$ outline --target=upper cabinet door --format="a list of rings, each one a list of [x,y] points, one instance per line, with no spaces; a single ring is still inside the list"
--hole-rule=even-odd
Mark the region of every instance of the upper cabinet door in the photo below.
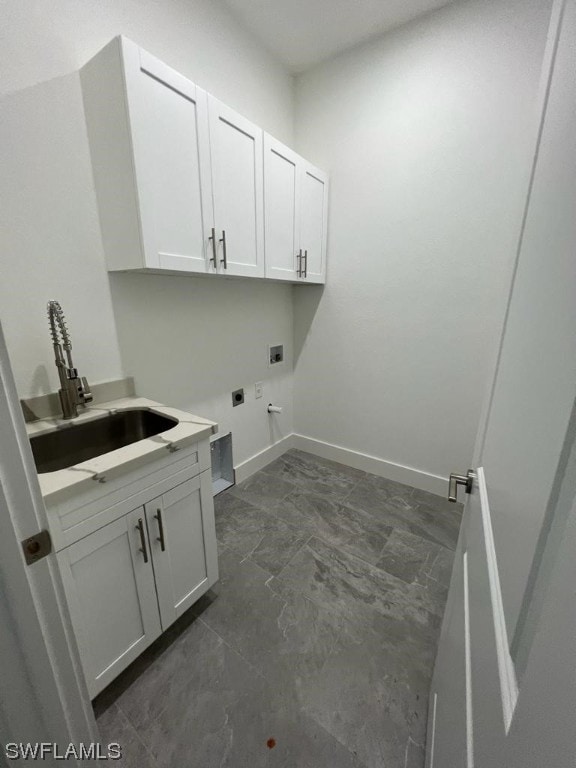
[[[218,271],[225,274],[258,277],[264,277],[263,171],[262,130],[213,97],[209,96],[209,117],[214,209],[217,244]]]
[[[328,175],[303,160],[301,180],[301,215],[300,242],[299,246],[303,251],[304,256],[303,261],[302,279],[308,282],[319,283],[324,283],[326,278],[327,228],[328,193]]]
[[[301,183],[300,178],[302,159],[294,152],[269,135],[264,133],[264,200],[266,277],[282,280],[296,281],[299,276],[302,259],[299,252]]]
[[[210,265],[209,238],[213,221],[208,122],[207,94],[181,75],[130,42],[123,40],[126,84],[133,143],[135,172],[140,206],[142,234],[146,266],[190,272],[207,272]]]
[[[125,38],[115,39],[82,68],[81,77],[85,112],[104,248],[109,270],[155,269],[200,273],[214,270],[209,239],[213,222],[207,94],[184,77]]]

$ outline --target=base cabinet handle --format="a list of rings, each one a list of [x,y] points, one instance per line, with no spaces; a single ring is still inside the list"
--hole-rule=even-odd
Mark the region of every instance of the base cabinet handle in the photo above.
[[[144,526],[143,519],[139,517],[138,523],[135,529],[139,530],[141,545],[139,551],[143,553],[144,561],[146,563],[148,563],[148,555],[146,543],[146,536],[144,530]]]
[[[158,507],[157,512],[154,516],[157,521],[158,525],[159,535],[156,540],[160,542],[161,551],[165,552],[166,547],[165,546],[165,539],[163,522],[162,518],[161,509]]]

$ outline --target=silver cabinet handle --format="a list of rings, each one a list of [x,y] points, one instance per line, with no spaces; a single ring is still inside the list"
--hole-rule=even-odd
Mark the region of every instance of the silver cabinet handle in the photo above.
[[[302,249],[300,249],[297,255],[298,263],[297,272],[297,276],[300,277],[302,276]]]
[[[223,247],[222,250],[223,257],[220,262],[224,264],[224,269],[227,269],[227,263],[226,240],[226,235],[225,230],[222,230],[222,238],[220,238],[219,242],[221,242]]]
[[[138,523],[136,527],[139,531],[140,534],[141,548],[138,550],[143,553],[145,563],[148,563],[148,556],[146,544],[146,538],[144,530],[143,518],[139,518]]]
[[[161,551],[164,552],[165,550],[165,540],[163,522],[160,508],[157,508],[157,514],[153,517],[157,520],[158,526],[159,535],[157,539],[160,543]]]
[[[304,252],[304,278],[307,278],[307,274],[308,256],[308,252],[306,249]]]
[[[469,469],[466,475],[451,473],[449,479],[449,485],[448,500],[451,502],[457,502],[457,489],[458,485],[463,485],[467,494],[471,493],[475,476],[473,469]]]
[[[215,270],[217,267],[217,252],[216,237],[216,233],[215,228],[211,228],[211,234],[208,239],[212,244],[212,256],[208,261],[213,262]]]

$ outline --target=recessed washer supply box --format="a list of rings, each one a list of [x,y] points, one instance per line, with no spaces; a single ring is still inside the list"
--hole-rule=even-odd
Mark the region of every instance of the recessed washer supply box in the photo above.
[[[284,344],[279,344],[277,345],[270,345],[268,348],[268,362],[269,366],[280,364],[284,362]]]

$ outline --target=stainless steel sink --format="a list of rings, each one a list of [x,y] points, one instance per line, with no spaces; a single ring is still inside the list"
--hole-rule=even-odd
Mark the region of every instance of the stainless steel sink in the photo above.
[[[31,436],[30,440],[37,471],[41,474],[66,468],[168,430],[177,424],[178,420],[144,409],[121,411],[93,420],[69,426],[52,432]]]

